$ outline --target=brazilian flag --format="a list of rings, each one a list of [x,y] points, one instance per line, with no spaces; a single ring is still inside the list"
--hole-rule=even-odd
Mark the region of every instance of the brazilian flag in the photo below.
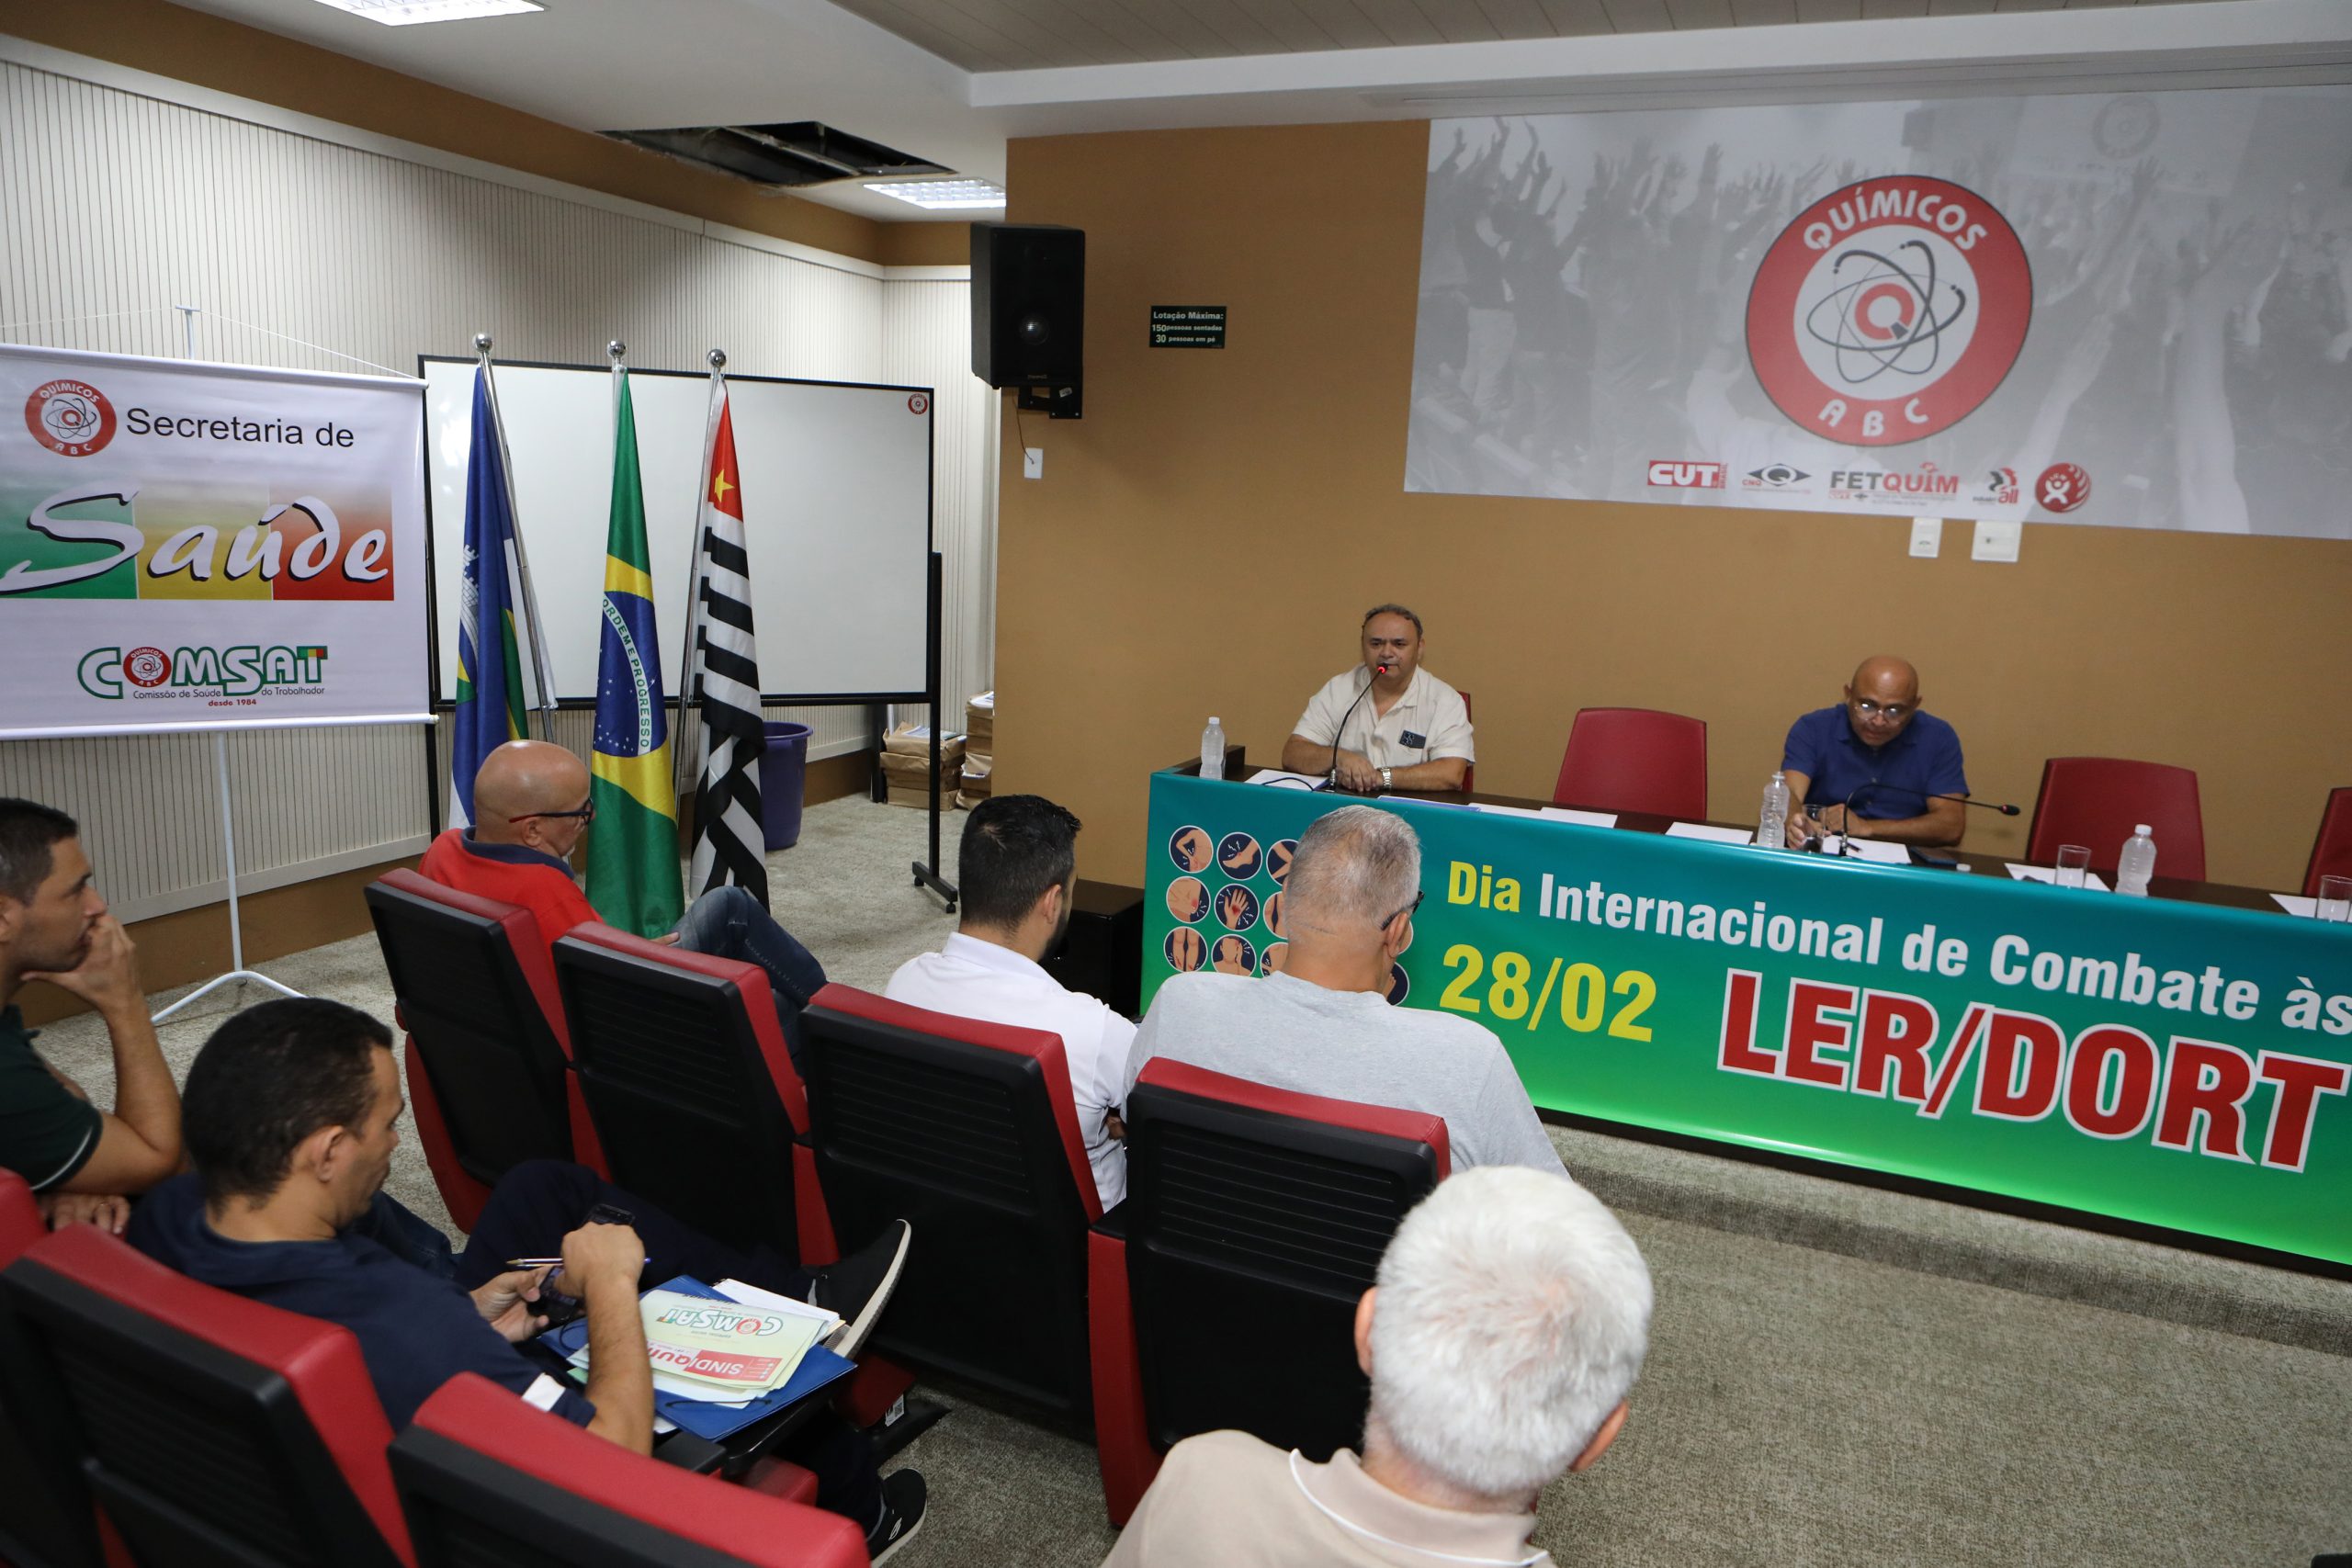
[[[633,408],[626,370],[616,370],[618,390],[607,554],[602,604],[598,691],[591,763],[594,826],[589,836],[586,895],[605,924],[648,938],[670,930],[683,912],[676,817]]]

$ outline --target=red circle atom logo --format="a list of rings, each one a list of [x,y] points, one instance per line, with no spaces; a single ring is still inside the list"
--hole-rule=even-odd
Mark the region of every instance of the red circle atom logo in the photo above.
[[[67,457],[92,455],[108,444],[116,430],[116,415],[107,399],[95,388],[74,379],[57,379],[40,386],[27,398],[25,419],[33,436],[51,450]]]
[[[910,394],[907,400],[907,406],[910,413],[921,415],[927,412],[930,405],[928,397],[921,393]]]
[[[1847,446],[1876,446],[1912,443],[1949,429],[1983,404],[2013,367],[2025,338],[2032,302],[2030,269],[2018,235],[1990,202],[1958,184],[1926,176],[1894,175],[1864,180],[1824,197],[1796,215],[1766,253],[1750,289],[1746,329],[1750,362],[1761,386],[1785,417],[1815,434]]]
[[[2092,481],[2086,469],[2074,463],[2057,463],[2046,468],[2036,480],[2034,493],[2036,503],[2052,513],[2065,513],[2075,511],[2086,502],[2091,492]]]
[[[171,660],[161,649],[153,647],[142,647],[131,650],[122,660],[123,675],[132,683],[142,688],[154,688],[167,680],[171,671]]]

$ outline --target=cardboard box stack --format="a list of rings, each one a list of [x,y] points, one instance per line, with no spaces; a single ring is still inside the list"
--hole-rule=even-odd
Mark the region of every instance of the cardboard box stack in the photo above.
[[[994,696],[992,690],[969,699],[967,709],[967,745],[960,779],[958,804],[968,809],[989,795],[992,767]]]
[[[905,725],[886,736],[882,761],[890,804],[922,809],[929,807],[930,794],[926,778],[931,758],[931,730],[927,726]],[[943,737],[940,753],[942,808],[952,809],[957,805],[956,793],[966,753],[966,738],[953,734]]]

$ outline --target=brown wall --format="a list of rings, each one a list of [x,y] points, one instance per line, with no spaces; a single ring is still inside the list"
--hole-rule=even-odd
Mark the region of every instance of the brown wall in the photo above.
[[[1967,524],[1948,525],[1941,559],[1907,558],[1907,519],[1406,494],[1402,483],[1428,128],[1419,122],[1054,138],[1012,144],[1012,220],[1072,224],[1088,231],[1086,418],[1057,424],[1028,415],[1025,440],[1046,450],[1044,479],[1021,479],[1015,421],[1005,420],[998,614],[999,790],[1055,794],[1086,819],[1085,874],[1140,879],[1148,770],[1191,755],[1208,713],[1269,762],[1317,683],[1351,663],[1361,610],[1396,597],[1424,615],[1431,671],[1475,694],[1482,790],[1548,797],[1573,712],[1581,705],[1655,705],[1708,720],[1713,816],[1749,817],[1794,715],[1829,703],[1861,656],[1893,650],[1917,662],[1928,704],[1961,728],[1976,797],[2030,804],[2048,754],[2115,754],[2180,763],[2200,772],[2211,877],[2283,888],[2299,886],[2326,789],[2352,779],[2352,545],[2031,525],[2018,565],[1972,564]],[[1230,306],[1225,351],[1148,350],[1146,311],[1156,302]],[[1987,852],[2020,852],[2026,823],[1977,815],[1967,842]]]
[[[283,37],[159,0],[0,0],[0,30],[39,43],[728,225],[885,265],[959,264],[966,259],[966,224],[884,223],[752,186]]]

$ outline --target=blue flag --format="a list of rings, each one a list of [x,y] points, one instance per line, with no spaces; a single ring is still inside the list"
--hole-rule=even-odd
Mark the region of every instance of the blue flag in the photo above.
[[[526,720],[520,656],[514,619],[514,526],[486,367],[477,370],[466,495],[462,604],[458,640],[458,670],[452,757],[451,825],[464,827],[473,824],[473,781],[485,758],[498,746],[526,735]]]

